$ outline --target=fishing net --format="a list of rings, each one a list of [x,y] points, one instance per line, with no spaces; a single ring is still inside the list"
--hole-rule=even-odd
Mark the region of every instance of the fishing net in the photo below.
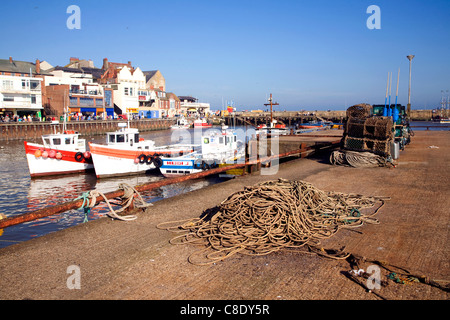
[[[157,227],[182,234],[171,239],[171,244],[181,244],[192,243],[204,246],[202,250],[196,252],[189,257],[189,261],[194,264],[204,265],[220,261],[238,253],[250,255],[265,255],[282,250],[294,250],[304,252],[314,253],[331,258],[344,259],[349,256],[342,248],[338,250],[326,250],[320,246],[320,240],[329,238],[335,234],[342,228],[351,228],[358,227],[366,223],[379,223],[373,216],[378,211],[387,199],[382,197],[368,197],[356,194],[346,194],[334,192],[325,192],[304,181],[292,181],[281,179],[258,184],[232,194],[217,207],[208,211],[202,218],[170,222],[161,224]],[[364,213],[365,209],[373,208],[377,203],[381,203],[379,207],[371,213]]]

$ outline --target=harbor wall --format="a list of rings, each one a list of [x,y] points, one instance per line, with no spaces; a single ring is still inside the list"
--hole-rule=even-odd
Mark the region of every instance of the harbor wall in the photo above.
[[[39,122],[9,122],[7,123],[0,123],[0,141],[13,140],[40,139],[42,135],[63,131],[63,123]],[[88,136],[98,135],[117,130],[119,121],[105,120],[107,121],[70,121],[66,123],[66,130],[72,130]],[[144,119],[142,120],[131,120],[130,125],[142,132],[147,131],[169,129],[175,122],[175,120],[169,119]]]

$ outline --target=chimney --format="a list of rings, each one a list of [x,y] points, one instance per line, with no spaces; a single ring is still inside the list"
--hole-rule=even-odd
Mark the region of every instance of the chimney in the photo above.
[[[132,67],[131,62],[132,61],[128,61],[128,66]]]
[[[40,66],[40,62],[37,58],[36,63],[36,73],[39,74],[40,74],[41,71]]]
[[[9,58],[9,62],[12,63],[13,61],[11,55]]]
[[[107,70],[109,66],[108,61],[107,57],[106,59],[105,57],[103,60],[103,65],[102,69],[105,70]]]

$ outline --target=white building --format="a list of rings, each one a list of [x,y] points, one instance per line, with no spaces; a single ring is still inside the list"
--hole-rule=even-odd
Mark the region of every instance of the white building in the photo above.
[[[180,106],[182,114],[186,116],[208,116],[210,112],[210,105],[211,104],[207,103],[198,102],[198,99],[190,96],[179,96],[180,102],[181,100]]]
[[[139,111],[139,98],[138,91],[145,90],[145,76],[140,68],[133,69],[127,66],[123,66],[118,71],[116,80],[114,84],[106,85],[114,90],[114,104],[123,111],[121,112],[131,114],[138,116]]]
[[[39,116],[42,109],[42,100],[41,85],[42,79],[33,77],[20,76],[0,75],[0,110],[2,111],[2,115],[17,116],[22,117],[29,114],[35,116]]]

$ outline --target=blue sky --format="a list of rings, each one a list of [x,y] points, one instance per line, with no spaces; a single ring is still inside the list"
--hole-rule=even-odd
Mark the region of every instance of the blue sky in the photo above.
[[[45,60],[54,66],[67,64],[70,57],[93,60],[96,67],[101,67],[103,58],[116,62],[132,62],[133,66],[146,70],[160,70],[166,79],[167,90],[179,95],[191,95],[211,104],[213,109],[222,109],[222,102],[233,100],[238,110],[262,108],[270,92],[280,104],[279,110],[301,110],[343,109],[358,103],[384,104],[387,74],[393,72],[392,103],[395,99],[397,72],[400,67],[399,103],[407,104],[409,63],[406,56],[413,53],[411,99],[413,108],[433,108],[440,104],[442,90],[450,90],[450,0],[370,0],[318,0],[314,1],[288,0],[267,1],[263,0],[218,1],[186,0],[107,1],[101,0],[79,1],[75,0],[39,1],[22,0],[18,1],[1,1],[0,8],[2,12],[0,58],[6,59],[10,56],[17,60],[32,61],[36,59]],[[71,4],[79,5],[81,12],[81,29],[67,29],[66,22],[70,15],[65,12]],[[381,11],[381,30],[369,30],[365,22],[372,15],[365,12],[370,5],[378,5]]]

